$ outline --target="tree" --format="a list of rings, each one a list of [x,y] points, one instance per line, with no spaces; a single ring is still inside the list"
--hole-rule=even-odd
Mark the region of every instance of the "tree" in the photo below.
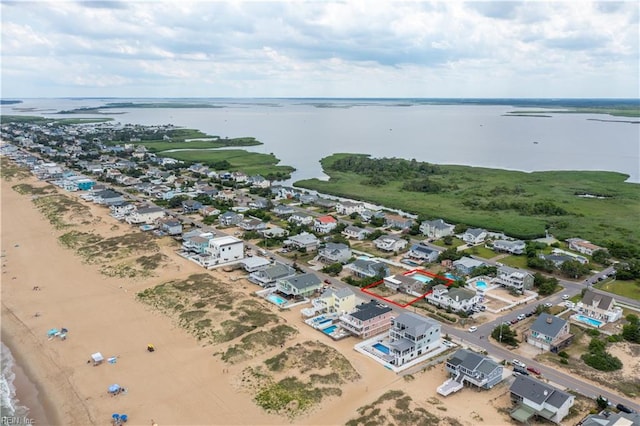
[[[454,261],[460,259],[463,255],[462,253],[458,252],[456,248],[450,247],[452,248],[447,249],[439,254],[438,259],[438,261],[446,260],[450,260]]]
[[[592,256],[592,260],[597,263],[601,265],[607,265],[609,264],[609,260],[611,256],[608,250],[602,249],[600,249],[593,252]]]
[[[443,239],[444,244],[448,246],[452,245],[453,241],[453,237],[450,235],[446,235]]]
[[[640,322],[639,317],[633,314],[630,314],[625,317],[629,323],[623,326],[622,336],[624,339],[633,343],[640,343]]]
[[[322,268],[322,272],[325,273],[335,276],[339,274],[342,270],[343,269],[343,265],[341,263],[337,262],[326,266]]]
[[[560,270],[565,276],[576,279],[589,273],[590,269],[588,265],[580,263],[576,260],[569,260],[562,263]]]
[[[491,334],[491,337],[500,343],[511,346],[517,346],[519,342],[518,342],[516,338],[518,334],[513,330],[509,326],[505,324],[501,324],[494,329]]]
[[[622,368],[622,363],[619,358],[612,355],[606,351],[606,343],[594,336],[589,345],[589,352],[582,355],[583,361],[588,365],[600,371],[613,371]]]

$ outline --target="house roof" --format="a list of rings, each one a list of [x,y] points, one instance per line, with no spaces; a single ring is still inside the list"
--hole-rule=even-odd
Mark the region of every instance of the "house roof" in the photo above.
[[[545,336],[556,337],[558,334],[567,323],[567,321],[558,317],[545,313],[541,313],[540,315],[534,322],[530,327],[530,331],[535,331]]]
[[[263,270],[264,274],[271,279],[277,279],[286,277],[295,274],[295,270],[287,265],[277,263]]]
[[[293,287],[297,288],[298,290],[302,290],[321,284],[320,280],[315,274],[311,273],[307,273],[305,274],[297,275],[293,277],[287,278],[286,277],[286,281]]]
[[[585,294],[582,300],[583,304],[596,307],[600,309],[607,310],[611,309],[614,302],[613,296],[594,292],[589,288],[585,293]]]
[[[152,213],[161,212],[163,211],[163,209],[159,207],[144,207],[142,208],[138,208],[137,211],[140,214]]]
[[[335,297],[339,298],[343,298],[351,296],[353,296],[356,294],[350,289],[345,287],[345,288],[336,289],[330,288],[324,291],[320,297],[322,298],[326,298],[332,296],[330,295],[335,295]]]
[[[337,243],[328,242],[325,246],[324,251],[331,252],[340,252],[344,250],[349,250],[349,246],[345,244],[341,243]]]
[[[477,238],[479,236],[483,233],[486,233],[486,230],[481,228],[470,228],[465,231],[465,234],[470,234]]]
[[[476,292],[472,290],[463,288],[450,288],[448,292],[447,296],[453,300],[467,300],[471,299],[476,296]]]
[[[455,226],[444,222],[444,220],[442,219],[435,219],[437,220],[428,221],[424,221],[422,224],[430,227],[436,229],[448,229]]]
[[[510,387],[511,392],[519,396],[538,404],[546,403],[556,408],[558,408],[568,399],[572,396],[529,376],[522,375],[517,377]]]
[[[384,306],[373,300],[356,306],[355,311],[350,314],[353,317],[362,321],[366,321],[384,314],[393,310],[387,306]]]
[[[437,252],[438,251],[420,244],[414,244],[410,249],[411,251],[425,253],[425,254],[430,255],[434,253],[439,253]]]
[[[465,256],[453,262],[454,267],[455,266],[459,265],[463,266],[467,268],[473,268],[478,267],[485,264],[484,263],[484,262],[468,257]]]
[[[623,412],[615,413],[611,412],[607,415],[597,414],[590,415],[580,424],[583,426],[640,426],[640,413],[627,413]]]
[[[432,319],[421,316],[411,312],[404,312],[394,319],[394,324],[401,324],[407,327],[407,331],[410,335],[415,336],[425,335],[428,330],[434,327],[439,327],[439,323]]]
[[[367,230],[364,229],[356,226],[350,225],[348,225],[344,230],[344,232],[355,233],[359,233]]]
[[[374,272],[376,271],[381,272],[385,272],[387,268],[385,264],[381,262],[377,261],[362,259],[357,259],[350,265],[356,269]]]
[[[484,357],[474,352],[470,351],[466,349],[458,349],[453,355],[451,359],[449,359],[448,363],[455,366],[461,366],[470,371],[475,371],[482,361]]]
[[[318,241],[317,237],[315,235],[305,232],[304,232],[297,235],[291,236],[288,239],[291,241],[296,242],[296,243],[305,245],[310,244],[317,243]]]
[[[493,243],[495,247],[497,245],[507,247],[520,247],[525,245],[524,241],[518,240],[497,240]]]
[[[337,221],[336,219],[331,216],[326,215],[328,216],[323,216],[316,218],[317,221],[324,224],[331,223],[336,223]]]

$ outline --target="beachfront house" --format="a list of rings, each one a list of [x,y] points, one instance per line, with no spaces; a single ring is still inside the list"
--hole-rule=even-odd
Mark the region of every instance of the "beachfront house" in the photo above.
[[[504,252],[517,255],[523,254],[525,249],[525,242],[520,240],[494,240],[493,243],[493,250],[500,252]]]
[[[138,208],[126,217],[126,222],[130,224],[152,224],[157,220],[165,216],[165,212],[162,208],[158,207],[142,207]]]
[[[203,266],[210,268],[221,265],[237,263],[244,258],[244,242],[237,238],[230,236],[211,238],[209,241],[209,245],[206,250],[206,258],[201,259]]]
[[[607,410],[605,410],[598,414],[592,414],[588,416],[581,421],[580,426],[640,426],[640,413],[634,412],[630,413],[622,412],[615,413]]]
[[[178,235],[182,235],[182,222],[175,218],[170,217],[168,218],[162,218],[157,220],[157,224],[160,230],[166,234],[171,236]]]
[[[307,226],[312,224],[314,220],[313,216],[304,213],[296,212],[298,213],[294,213],[288,218],[288,222],[293,223],[297,225],[300,225]]]
[[[449,235],[453,235],[455,225],[449,224],[440,219],[430,221],[423,221],[420,225],[419,229],[422,234],[432,239],[439,239]]]
[[[319,241],[316,236],[307,232],[303,232],[297,235],[289,236],[283,243],[283,245],[289,247],[300,250],[306,250],[308,251],[316,249],[319,243]]]
[[[123,194],[107,189],[107,190],[100,191],[93,193],[93,201],[98,204],[110,206],[110,205],[115,204],[121,203],[125,201]]]
[[[340,316],[339,321],[340,327],[355,336],[362,339],[366,339],[385,332],[391,327],[391,321],[394,315],[391,308],[372,299],[371,301],[357,305],[353,311]]]
[[[281,293],[290,297],[300,297],[302,298],[311,296],[317,291],[322,288],[322,282],[314,273],[304,273],[306,274],[296,275],[292,277],[283,278],[276,280],[276,290]]]
[[[313,223],[313,228],[315,232],[320,233],[328,233],[337,227],[338,221],[334,217],[327,215],[321,216],[316,218]]]
[[[588,289],[585,293],[581,301],[578,302],[573,309],[579,314],[601,321],[608,322],[614,322],[618,320],[622,317],[622,309],[615,306],[615,300],[611,294],[597,293],[591,289]]]
[[[240,263],[247,272],[251,273],[265,269],[271,265],[271,260],[258,256],[249,256],[242,259]]]
[[[396,235],[383,235],[374,240],[374,244],[376,248],[383,251],[392,252],[396,252],[402,250],[407,246],[408,242],[404,239]]]
[[[470,275],[475,268],[485,265],[485,263],[481,261],[465,256],[453,262],[452,263],[453,268],[459,273],[463,275]]]
[[[413,244],[406,256],[412,260],[424,263],[431,263],[436,261],[439,255],[438,251],[429,247],[419,244]]]
[[[287,265],[279,263],[276,263],[259,270],[257,270],[249,274],[249,281],[266,288],[275,286],[277,281],[277,280],[292,277],[296,274],[295,269]]]
[[[480,303],[481,297],[475,291],[465,288],[449,288],[445,285],[439,284],[434,287],[432,292],[425,297],[425,300],[429,303],[445,309],[451,309],[451,311],[468,313],[472,312],[475,306]]]
[[[333,243],[329,242],[323,247],[318,250],[319,260],[325,263],[338,263],[345,264],[352,257],[352,253],[350,247],[345,244],[341,243]]]
[[[353,225],[349,225],[342,231],[342,235],[349,239],[363,240],[371,233],[367,230]]]
[[[411,312],[404,312],[391,320],[391,327],[389,333],[389,353],[393,358],[390,363],[393,365],[400,366],[418,357],[439,347],[440,343],[441,325],[435,320],[421,316]]]
[[[210,232],[205,233],[197,230],[194,233],[183,234],[182,247],[183,251],[198,254],[205,254],[207,249],[209,245],[209,240],[214,239],[214,234]]]
[[[479,228],[469,228],[463,233],[462,238],[464,242],[470,245],[475,245],[480,244],[484,242],[488,235],[487,231],[483,229]]]
[[[338,289],[328,288],[316,299],[312,303],[317,310],[328,313],[337,313],[341,315],[354,310],[357,300],[355,293],[350,288],[347,287]]]
[[[530,290],[533,286],[534,278],[532,274],[525,270],[504,266],[498,266],[495,282],[506,288],[522,293],[526,290]]]
[[[346,201],[341,201],[336,204],[335,207],[336,212],[341,215],[350,215],[356,213],[360,213],[365,210],[365,205],[362,203],[345,200]]]
[[[503,370],[503,366],[483,355],[466,349],[459,349],[453,355],[445,364],[446,371],[450,374],[450,378],[436,390],[439,394],[446,396],[461,389],[465,383],[468,383],[482,389],[490,389],[502,381]]]
[[[569,322],[561,318],[545,313],[541,313],[533,323],[525,334],[526,342],[533,346],[553,353],[557,353],[569,345],[573,341],[573,336],[570,332],[569,326]]]
[[[359,278],[380,276],[378,277],[383,278],[390,275],[390,270],[388,266],[384,263],[379,261],[374,260],[360,259],[356,259],[355,261],[345,266],[350,270],[353,275]]]
[[[538,416],[557,424],[559,424],[568,414],[574,402],[575,398],[572,394],[562,391],[541,381],[526,375],[519,375],[515,380],[510,387],[511,400],[517,405],[510,413],[511,417],[517,421],[525,424],[529,424],[529,420],[534,416]]]
[[[591,256],[595,251],[600,250],[607,250],[600,246],[593,244],[589,241],[579,238],[571,238],[566,240],[568,244],[569,249],[584,254]]]

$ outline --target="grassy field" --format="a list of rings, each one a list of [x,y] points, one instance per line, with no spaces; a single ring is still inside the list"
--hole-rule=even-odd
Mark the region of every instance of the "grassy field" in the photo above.
[[[595,284],[594,287],[608,292],[633,299],[640,300],[640,281],[630,281],[612,280]]]
[[[403,181],[388,181],[379,187],[365,184],[369,177],[352,173],[329,170],[333,161],[350,154],[335,154],[322,160],[324,171],[331,176],[329,182],[313,179],[296,182],[298,186],[322,192],[376,203],[433,218],[442,218],[447,221],[504,232],[514,237],[529,238],[544,236],[545,227],[559,240],[579,236],[600,245],[612,240],[633,244],[640,244],[640,228],[637,221],[640,216],[640,185],[624,182],[626,175],[613,172],[577,171],[522,172],[463,166],[443,165],[439,167],[446,173],[430,175],[429,179],[442,185],[447,189],[439,193],[410,192],[402,189]],[[549,216],[541,215],[527,215],[515,210],[492,210],[487,207],[488,202],[505,203],[517,202],[531,205],[538,203],[550,203],[566,211],[566,215]],[[578,197],[584,194],[604,196],[604,199]]]
[[[215,163],[226,160],[232,165],[230,171],[240,170],[249,175],[257,174],[266,175],[272,173],[291,173],[295,169],[289,166],[282,166],[276,165],[281,161],[272,154],[268,154],[249,152],[242,150],[223,150],[219,151],[183,151],[179,152],[163,153],[164,156],[169,157],[188,162],[197,162],[205,164]]]

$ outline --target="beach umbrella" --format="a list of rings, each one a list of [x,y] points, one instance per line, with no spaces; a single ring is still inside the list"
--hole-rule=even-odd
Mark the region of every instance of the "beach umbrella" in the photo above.
[[[53,336],[59,333],[59,330],[56,328],[51,328],[47,333],[48,337]]]
[[[120,420],[123,422],[127,422],[128,418],[129,417],[125,414],[121,414],[123,415],[120,415]]]
[[[120,385],[116,384],[113,384],[109,386],[108,390],[110,393],[114,393],[121,389]]]
[[[61,328],[61,332],[63,333],[67,333],[68,331],[68,329],[66,328]]]
[[[118,413],[114,413],[113,415],[112,413],[112,419],[116,421],[117,421],[121,418],[119,414]]]

